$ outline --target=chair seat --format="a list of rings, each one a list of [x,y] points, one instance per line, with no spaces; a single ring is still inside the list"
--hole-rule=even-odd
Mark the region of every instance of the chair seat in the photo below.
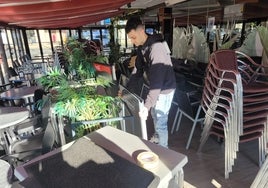
[[[255,83],[251,84],[243,85],[243,92],[246,93],[254,93],[252,94],[261,93],[268,93],[268,85],[266,84],[262,84],[254,82]]]
[[[243,106],[243,111],[246,112],[250,112],[263,111],[264,109],[268,109],[268,102],[260,102],[262,103],[258,103],[246,105]]]
[[[244,94],[243,98],[243,102],[244,104],[253,103],[265,101],[268,101],[268,93],[263,93],[265,94],[252,94],[248,95]]]

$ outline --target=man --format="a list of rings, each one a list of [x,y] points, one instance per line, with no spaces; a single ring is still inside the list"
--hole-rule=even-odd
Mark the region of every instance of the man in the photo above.
[[[127,22],[125,29],[128,37],[134,45],[138,47],[137,52],[137,56],[134,69],[130,78],[128,85],[129,88],[136,83],[138,79],[144,77],[145,81],[149,86],[149,92],[147,96],[146,96],[144,108],[139,112],[140,117],[146,119],[148,115],[148,111],[151,110],[151,114],[153,119],[154,125],[155,133],[151,140],[156,143],[165,147],[168,147],[168,129],[167,124],[169,111],[172,101],[176,85],[175,77],[170,56],[170,51],[166,43],[159,34],[152,35],[148,35],[145,31],[145,27],[140,19],[136,17],[131,17]]]

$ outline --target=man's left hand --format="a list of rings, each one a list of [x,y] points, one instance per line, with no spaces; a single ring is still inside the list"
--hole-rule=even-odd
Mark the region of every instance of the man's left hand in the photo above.
[[[148,109],[145,107],[143,107],[139,113],[140,118],[144,120],[147,120],[148,114]]]

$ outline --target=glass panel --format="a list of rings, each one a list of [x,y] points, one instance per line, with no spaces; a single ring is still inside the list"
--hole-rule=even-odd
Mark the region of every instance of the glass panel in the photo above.
[[[62,37],[63,43],[64,44],[65,44],[67,40],[70,36],[70,34],[69,30],[61,30]]]
[[[74,38],[78,38],[79,34],[78,36],[78,30],[71,30],[71,37]]]
[[[151,35],[154,34],[154,29],[152,28],[146,28],[146,33],[151,34]]]
[[[130,40],[127,40],[127,45],[126,42],[126,38],[125,29],[123,28],[119,29],[118,30],[118,41],[117,41],[120,45],[121,49],[125,49],[127,47],[131,47],[133,46]]]
[[[13,46],[14,52],[16,57],[20,57],[18,45],[18,41],[16,33],[16,29],[12,29],[11,32],[11,37],[13,42]]]
[[[81,31],[81,35],[82,39],[86,39],[90,40],[91,38],[90,33],[90,29],[82,29]]]
[[[55,49],[62,47],[61,46],[61,41],[60,34],[59,30],[51,30],[51,38],[54,50]]]
[[[104,48],[108,47],[108,45],[110,41],[110,37],[109,30],[107,29],[102,29],[102,44]]]
[[[25,43],[24,43],[22,30],[19,30],[20,37],[20,41],[22,50],[22,54],[25,54],[26,53],[25,48]]]
[[[48,57],[47,56],[52,54],[52,51],[50,42],[49,31],[47,30],[39,30],[40,37],[43,53],[44,57]],[[36,57],[31,57],[34,58]]]
[[[21,38],[20,31],[17,29],[14,30],[14,35],[16,43],[16,51],[18,55],[18,56],[22,56],[26,53],[24,53],[21,41]]]
[[[7,34],[6,31],[3,29],[1,29],[1,36],[2,38],[5,51],[8,64],[8,66],[12,66],[12,63],[11,54],[14,54],[12,53],[13,49],[13,45],[12,44],[11,52],[10,52],[8,44],[8,38],[6,37],[10,37],[11,33],[10,34],[10,30],[7,30]]]
[[[32,57],[36,56],[40,56],[39,41],[38,42],[37,31],[35,30],[26,30],[26,33],[28,41],[30,52],[29,56],[30,55]]]
[[[100,40],[101,39],[100,34],[100,30],[98,29],[92,29],[92,33],[93,37],[92,39],[99,39]]]

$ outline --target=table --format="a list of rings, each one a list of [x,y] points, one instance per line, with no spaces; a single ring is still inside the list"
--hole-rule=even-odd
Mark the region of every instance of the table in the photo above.
[[[0,98],[8,100],[12,100],[23,99],[31,97],[35,96],[34,95],[34,93],[36,89],[40,89],[40,86],[32,86],[30,87],[26,87],[12,88],[0,94]]]
[[[35,90],[40,89],[40,86],[34,86],[28,87],[24,86],[26,87],[12,88],[0,94],[0,98],[5,99],[3,100],[8,100],[12,102],[14,105],[14,100],[23,99],[24,99],[25,103],[28,104],[33,102],[34,101],[33,97],[34,97]],[[28,106],[28,109],[31,110],[30,106]]]
[[[21,122],[29,117],[29,110],[27,108],[19,107],[1,107],[0,110],[0,130],[11,126],[16,125],[16,124]]]
[[[5,188],[11,188],[12,186],[12,184],[10,184],[12,176],[12,169],[9,163],[5,161],[0,159],[0,170],[1,168],[0,173],[0,187]]]
[[[2,143],[5,148],[5,151],[8,152],[8,143],[6,139],[5,134],[6,131],[9,132],[9,135],[12,139],[15,136],[10,133],[14,132],[11,130],[9,131],[9,129],[13,127],[15,125],[23,121],[28,118],[30,114],[28,109],[27,108],[19,107],[1,107],[0,110],[0,143]]]
[[[85,165],[85,163],[82,164],[81,159],[90,162],[100,159],[101,161],[103,156],[99,156],[99,158],[91,158],[87,160],[83,159],[84,155],[98,153],[93,150],[88,153],[88,147],[86,147],[86,141],[88,142],[88,146],[93,143],[100,147],[109,153],[110,152],[128,161],[137,168],[142,168],[137,166],[136,156],[143,151],[151,151],[157,154],[160,160],[157,168],[151,171],[144,170],[144,177],[140,178],[137,174],[141,171],[135,171],[136,173],[127,172],[130,174],[129,178],[135,178],[137,175],[141,182],[144,178],[150,178],[152,173],[156,178],[152,180],[151,187],[167,187],[169,181],[175,177],[178,181],[179,187],[183,187],[183,167],[188,161],[187,156],[152,143],[148,141],[110,126],[106,126],[79,139],[78,140],[65,145],[44,155],[38,157],[32,160],[27,163],[17,167],[14,174],[21,181],[28,181],[36,175],[31,169],[45,169],[45,165],[54,159],[59,153],[62,161],[71,165],[68,160],[71,158],[75,158],[76,162],[75,163],[76,168],[69,168],[68,173],[72,170],[77,170],[77,168]],[[71,156],[63,152],[74,146],[76,149],[76,155],[71,155]],[[55,175],[55,168],[60,163],[55,163],[53,173]],[[55,179],[66,176],[62,173],[61,176],[55,176]],[[79,145],[75,145],[83,140],[84,144]],[[90,168],[87,169],[87,173],[91,173]],[[126,187],[134,187],[131,184]],[[84,177],[83,173],[78,176]],[[113,163],[113,158],[113,156],[110,162]],[[119,165],[123,167],[125,164]],[[58,168],[62,168],[60,164]],[[134,167],[130,165],[131,169]],[[31,174],[29,177],[28,172]],[[114,160],[115,164],[117,160]],[[103,181],[102,179],[97,181]],[[130,179],[125,181],[131,181]]]

